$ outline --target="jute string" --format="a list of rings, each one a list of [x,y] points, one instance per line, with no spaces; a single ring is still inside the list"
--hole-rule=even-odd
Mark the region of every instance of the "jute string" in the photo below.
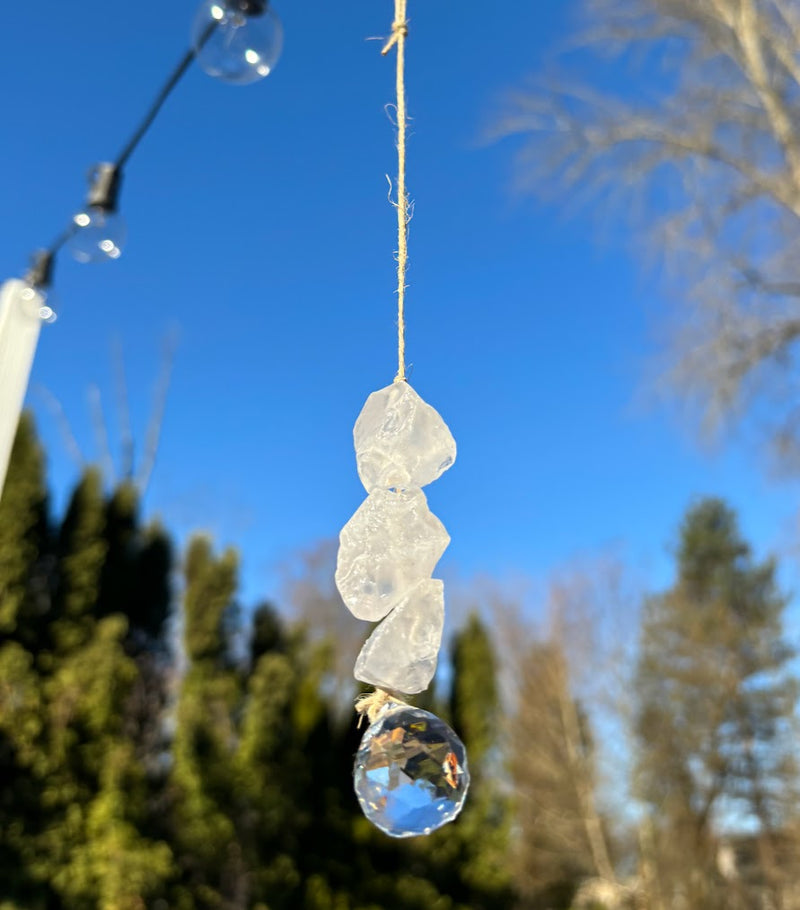
[[[392,204],[396,207],[398,230],[397,267],[398,329],[398,370],[394,382],[406,381],[405,356],[405,299],[408,244],[409,202],[406,187],[406,152],[407,120],[405,90],[405,44],[408,33],[408,24],[406,16],[407,0],[395,0],[395,14],[390,37],[382,49],[382,55],[387,55],[392,48],[396,46],[396,115],[398,162],[397,185],[397,198]],[[359,696],[354,709],[360,716],[359,725],[367,718],[370,724],[374,723],[381,711],[389,704],[405,704],[401,700],[381,688],[376,688],[373,692]]]
[[[377,688],[373,692],[360,695],[356,700],[355,707],[356,712],[360,715],[358,725],[359,727],[362,723],[365,716],[370,724],[374,723],[384,707],[391,704],[404,705],[404,702],[383,689]]]
[[[396,201],[392,203],[396,207],[398,230],[397,267],[398,337],[398,371],[394,381],[399,382],[406,380],[405,353],[405,298],[408,251],[409,202],[406,187],[406,154],[407,120],[405,90],[405,45],[408,33],[408,24],[406,14],[408,0],[395,0],[395,14],[392,26],[392,34],[381,51],[384,56],[396,46],[396,113],[398,164]]]

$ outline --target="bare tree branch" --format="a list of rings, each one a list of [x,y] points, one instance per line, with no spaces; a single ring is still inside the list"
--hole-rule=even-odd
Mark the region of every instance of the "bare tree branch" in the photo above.
[[[85,459],[78,444],[61,402],[49,388],[42,384],[37,384],[34,389],[41,398],[55,420],[68,455],[78,470],[82,471],[85,466]]]
[[[160,374],[156,386],[153,407],[147,429],[142,459],[137,480],[137,484],[142,494],[146,491],[154,468],[166,409],[166,405],[177,343],[177,331],[173,330],[167,336],[163,344]]]
[[[134,440],[131,425],[127,385],[122,344],[120,338],[116,337],[112,345],[112,361],[114,368],[115,376],[117,417],[119,422],[120,433],[121,461],[120,474],[123,479],[132,479],[134,469]]]
[[[800,235],[800,5],[794,0],[585,0],[586,24],[571,52],[611,54],[613,67],[639,67],[618,94],[601,93],[562,76],[509,96],[494,135],[522,137],[517,160],[521,186],[575,204],[613,207],[636,219],[636,236],[645,235],[689,309],[674,312],[667,375],[673,387],[699,404],[703,425],[713,429],[732,421],[756,422],[785,460],[791,449],[798,449],[794,353],[800,317],[800,265],[795,252]]]
[[[89,406],[98,454],[106,481],[113,486],[116,482],[115,471],[109,445],[109,440],[105,417],[103,411],[100,389],[97,385],[91,384],[87,392]]]

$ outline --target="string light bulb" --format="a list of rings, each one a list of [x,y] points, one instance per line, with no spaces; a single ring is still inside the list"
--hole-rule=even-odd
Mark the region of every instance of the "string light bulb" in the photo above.
[[[283,29],[280,19],[265,0],[204,0],[197,13],[191,31],[191,42],[197,61],[206,73],[223,81],[234,84],[249,84],[264,78],[272,72],[281,54],[283,43]]]
[[[32,255],[31,265],[23,280],[26,286],[20,293],[20,298],[28,315],[33,316],[48,324],[55,322],[57,318],[57,298],[52,286],[52,282],[55,258],[53,253],[48,250],[39,250]]]
[[[118,211],[118,199],[122,173],[116,165],[104,162],[94,166],[89,173],[89,191],[84,208],[74,216],[68,245],[71,253],[76,260],[84,264],[119,259],[127,236],[127,227],[124,219]]]
[[[260,80],[270,73],[279,59],[283,42],[283,29],[278,17],[268,6],[268,0],[207,0],[197,13],[192,29],[191,45],[168,76],[152,103],[113,163],[103,162],[94,166],[89,175],[89,191],[84,208],[76,214],[48,248],[35,254],[31,268],[24,278],[12,278],[0,283],[0,495],[3,487],[8,462],[42,323],[56,320],[56,308],[51,290],[53,266],[58,253],[67,246],[75,259],[83,263],[114,260],[120,257],[127,235],[127,226],[117,210],[122,172],[174,89],[196,60],[206,72],[227,82],[245,84]]]

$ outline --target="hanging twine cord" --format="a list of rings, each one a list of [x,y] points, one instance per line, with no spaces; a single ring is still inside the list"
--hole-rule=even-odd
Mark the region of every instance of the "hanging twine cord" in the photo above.
[[[405,92],[405,44],[408,33],[408,23],[406,15],[407,0],[395,0],[395,13],[391,36],[382,49],[382,55],[387,55],[392,48],[396,46],[396,112],[398,163],[397,186],[397,199],[393,203],[397,212],[398,234],[397,264],[398,338],[398,371],[394,382],[406,381],[405,355],[405,305],[406,273],[408,258],[408,241],[409,201],[406,189],[406,154],[407,120]]]
[[[396,46],[396,113],[398,164],[397,185],[397,199],[392,202],[397,212],[398,234],[397,264],[398,332],[398,370],[394,382],[406,381],[405,356],[405,281],[408,257],[408,227],[410,207],[406,187],[406,150],[407,120],[405,94],[405,43],[408,33],[408,23],[406,17],[407,0],[395,0],[395,13],[391,36],[382,49],[382,55],[387,55],[392,48]],[[355,709],[359,717],[359,727],[365,718],[372,725],[387,705],[405,703],[384,689],[376,688],[373,692],[362,695],[356,700]]]

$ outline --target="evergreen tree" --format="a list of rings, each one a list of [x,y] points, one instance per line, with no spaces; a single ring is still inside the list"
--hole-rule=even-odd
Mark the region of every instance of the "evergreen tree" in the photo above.
[[[129,623],[120,613],[99,609],[108,551],[106,508],[99,472],[89,468],[75,488],[55,542],[53,557],[43,561],[39,552],[27,578],[38,584],[38,608],[17,611],[16,641],[0,647],[0,692],[9,694],[9,708],[0,721],[0,751],[5,785],[13,783],[15,818],[2,828],[0,854],[12,849],[19,858],[19,878],[29,881],[27,888],[14,887],[24,895],[25,907],[63,906],[69,910],[139,910],[172,871],[169,845],[152,840],[147,824],[148,802],[144,794],[144,768],[127,724],[128,703],[140,675],[136,662],[126,653]],[[9,475],[11,500],[23,501],[15,484],[16,471],[13,463]],[[10,517],[0,513],[0,539],[6,529],[4,522],[19,523],[20,509]],[[21,439],[30,448],[31,439],[23,422]],[[27,466],[37,463],[28,452]]]
[[[304,623],[290,630],[290,654],[297,677],[292,715],[296,741],[306,761],[298,767],[300,786],[296,791],[295,805],[300,817],[301,852],[299,857],[302,880],[300,893],[306,907],[348,908],[357,906],[365,847],[354,840],[353,826],[354,812],[360,815],[354,795],[352,779],[353,757],[357,747],[349,733],[356,725],[352,711],[343,719],[341,690],[329,685],[335,674],[336,661],[332,641],[309,636]]]
[[[141,527],[137,491],[126,482],[106,496],[100,474],[90,467],[77,483],[59,527],[49,530],[41,454],[30,419],[22,419],[0,514],[0,910],[142,910],[166,906],[179,910],[459,910],[508,906],[503,856],[508,834],[504,803],[495,787],[497,698],[493,654],[484,627],[474,618],[459,637],[455,648],[451,715],[469,750],[474,787],[461,820],[429,839],[401,843],[377,832],[362,815],[352,790],[352,762],[362,734],[350,714],[341,720],[342,691],[334,683],[335,643],[309,621],[289,626],[266,604],[254,611],[249,648],[242,648],[242,621],[235,604],[237,559],[232,550],[218,556],[204,538],[193,539],[186,554],[183,623],[185,662],[175,712],[164,719],[173,656],[165,637],[170,605],[171,546],[166,532],[158,525]],[[420,701],[441,715],[448,711],[428,692]]]
[[[667,899],[679,890],[688,896],[690,906],[722,907],[730,904],[715,866],[722,812],[734,813],[758,828],[764,880],[774,883],[778,872],[773,839],[787,819],[787,805],[796,795],[796,771],[787,740],[799,688],[788,667],[794,653],[783,636],[782,621],[787,598],[778,590],[773,560],[757,563],[738,529],[735,514],[719,499],[706,499],[690,509],[681,528],[675,585],[668,591],[647,601],[641,637],[641,652],[636,683],[636,731],[638,739],[638,781],[641,798],[652,808],[655,845]]]
[[[50,887],[36,874],[34,840],[44,825],[39,786],[33,771],[42,764],[42,720],[44,695],[36,660],[42,637],[42,620],[49,607],[49,541],[46,490],[43,469],[43,458],[31,416],[26,411],[19,422],[0,505],[0,870],[4,881],[0,894],[32,910],[49,905],[53,896]]]
[[[13,446],[6,480],[0,500],[0,642],[14,638],[34,648],[36,621],[48,607],[47,588],[42,575],[42,562],[48,551],[48,500],[44,476],[44,460],[31,415],[26,411],[21,417]]]
[[[96,613],[97,617],[124,616],[126,632],[121,643],[126,657],[136,670],[121,705],[120,734],[109,748],[99,782],[100,788],[90,819],[92,837],[90,859],[100,864],[105,854],[102,844],[113,843],[117,852],[116,873],[101,880],[100,899],[107,901],[109,909],[126,907],[127,895],[156,896],[162,893],[173,872],[172,852],[165,842],[162,816],[166,787],[165,760],[168,749],[167,712],[171,649],[165,637],[170,609],[172,554],[169,538],[157,522],[143,529],[140,522],[138,489],[128,480],[112,491],[105,504],[105,538],[107,546]]]
[[[103,567],[97,610],[98,617],[120,612],[127,618],[129,630],[128,651],[134,654],[160,648],[162,636],[170,611],[170,591],[169,578],[172,562],[171,544],[164,530],[156,523],[142,531],[139,516],[139,492],[130,481],[125,481],[114,490],[105,505],[105,536],[107,552]]]
[[[444,831],[436,838],[443,843],[445,857],[456,844],[459,852],[455,859],[461,884],[461,899],[475,909],[511,906],[510,878],[505,860],[509,844],[509,806],[498,782],[502,773],[497,746],[501,712],[499,700],[495,654],[488,632],[477,613],[473,611],[464,627],[454,638],[451,655],[453,674],[450,703],[452,724],[466,745],[471,779],[471,791],[454,832]]]
[[[295,904],[299,879],[298,861],[302,846],[298,835],[302,819],[302,807],[297,803],[303,787],[312,786],[305,774],[306,760],[298,745],[292,723],[292,703],[296,685],[295,670],[286,654],[264,653],[249,675],[239,748],[235,757],[236,787],[236,821],[245,867],[253,872],[247,877],[248,890],[272,908],[289,908]]]
[[[328,820],[315,812],[314,798],[325,782],[313,778],[313,753],[317,748],[314,736],[325,711],[316,688],[320,679],[304,661],[304,637],[296,633],[287,633],[275,610],[265,603],[254,613],[249,668],[236,764],[238,776],[237,799],[238,808],[237,825],[251,875],[252,898],[275,910],[302,906],[302,880],[308,868],[315,866],[314,857],[320,827],[327,827]],[[331,760],[330,748],[326,748],[327,760]]]
[[[172,867],[168,845],[154,841],[139,829],[146,814],[146,801],[142,793],[143,769],[126,725],[128,702],[139,678],[139,668],[126,649],[130,626],[125,615],[100,608],[109,547],[105,501],[99,472],[89,468],[74,492],[58,537],[58,574],[52,624],[53,659],[43,662],[47,703],[47,810],[52,819],[39,840],[47,876],[68,907],[97,907],[103,910],[138,910],[143,900],[158,890]]]
[[[84,899],[83,904],[102,910],[144,910],[148,906],[147,899],[158,895],[173,872],[172,851],[166,842],[152,839],[147,830],[148,788],[142,765],[135,755],[133,745],[122,737],[109,737],[97,784],[86,814],[86,839],[72,855],[70,874],[71,893]]]
[[[136,586],[138,593],[137,603],[131,607],[128,614],[132,628],[138,631],[152,647],[163,650],[165,636],[171,612],[172,596],[170,577],[174,560],[172,544],[166,531],[158,521],[149,524],[140,536],[140,543],[136,555]]]
[[[237,557],[231,549],[215,558],[209,540],[198,536],[190,542],[185,560],[185,590],[183,604],[184,641],[187,666],[180,690],[172,752],[171,784],[174,790],[170,836],[177,849],[181,878],[172,903],[177,908],[247,907],[241,891],[246,877],[241,847],[236,838],[234,803],[235,788],[231,769],[237,745],[236,717],[240,703],[240,679],[232,660],[230,641],[226,638],[226,616],[232,608],[236,589]]]
[[[487,766],[491,751],[497,740],[498,733],[499,703],[494,650],[485,626],[477,613],[473,612],[469,617],[465,627],[456,634],[452,645],[451,658],[453,674],[451,697],[451,717],[465,743],[469,741],[469,757],[474,776],[479,779],[488,770]]]
[[[249,657],[248,664],[251,669],[255,667],[262,656],[271,652],[285,653],[288,645],[285,629],[277,610],[271,603],[263,602],[253,612],[249,645]]]
[[[73,492],[63,521],[59,530],[57,548],[56,591],[50,626],[51,639],[55,655],[67,658],[83,645],[91,636],[96,621],[103,569],[108,547],[105,537],[104,499],[100,471],[90,467],[84,474]]]
[[[36,910],[50,906],[54,897],[46,881],[36,873],[37,855],[35,840],[46,822],[42,811],[40,781],[35,771],[42,760],[41,738],[43,710],[41,684],[32,656],[18,642],[7,642],[0,647],[0,898],[18,902],[14,906]]]
[[[106,550],[95,614],[99,617],[117,613],[127,616],[130,633],[139,625],[132,616],[139,608],[136,566],[139,546],[138,523],[138,492],[133,484],[127,481],[115,488],[104,504],[104,535]]]
[[[166,639],[171,597],[170,576],[172,568],[172,550],[169,538],[158,523],[142,528],[139,516],[139,493],[131,481],[125,481],[112,491],[105,504],[105,539],[107,550],[102,572],[96,615],[102,617],[121,614],[126,619],[125,652],[135,662],[136,674],[123,707],[123,728],[135,759],[141,765],[142,785],[137,791],[154,814],[160,814],[158,806],[165,783],[164,758],[168,749],[166,719],[171,669],[171,647]],[[151,827],[146,814],[141,818],[145,828],[156,827],[155,819]],[[125,749],[120,754],[130,755],[130,750]]]

